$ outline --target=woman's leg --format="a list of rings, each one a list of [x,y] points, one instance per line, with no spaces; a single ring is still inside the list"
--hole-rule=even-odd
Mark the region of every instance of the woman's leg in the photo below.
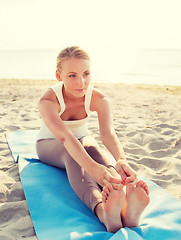
[[[150,199],[149,198],[149,193],[147,184],[144,181],[140,180],[136,185],[135,187],[131,186],[127,186],[126,189],[126,200],[122,209],[121,216],[124,227],[130,227],[128,228],[138,227],[141,214],[149,203]]]
[[[102,202],[102,197],[101,190],[98,185],[77,163],[69,154],[65,148],[58,140],[54,139],[48,139],[46,140],[42,140],[37,142],[37,152],[39,157],[41,161],[47,164],[61,168],[65,166],[67,173],[69,181],[73,189],[78,196],[98,217],[100,221],[104,223],[108,231],[113,232],[119,230],[122,226],[122,224],[119,212],[120,212],[124,201],[123,191],[111,189],[108,197],[106,202]],[[97,162],[104,165],[109,165],[111,161],[102,154],[101,150],[94,139],[89,137],[85,137],[80,140],[83,145],[92,158]],[[122,199],[120,204],[119,198]],[[115,212],[117,217],[115,219]],[[106,191],[106,187],[103,191]],[[111,206],[114,205],[114,208]],[[115,199],[116,201],[112,200]]]
[[[65,151],[65,147],[60,142],[55,139],[45,139],[37,141],[36,145],[36,149],[38,157],[39,157],[40,161],[46,164],[60,168],[65,168],[65,165],[64,160],[62,157],[63,152]]]
[[[84,147],[85,149],[92,158],[97,162],[101,164],[106,166],[112,164],[114,165],[116,162],[112,156],[112,159],[110,153],[109,156],[106,156],[107,152],[103,151],[103,149],[101,149],[97,142],[93,137],[89,136],[85,136],[80,139],[80,141]]]
[[[123,207],[125,200],[125,194],[123,190],[117,190],[113,188],[111,184],[109,184],[103,188],[102,195],[102,203],[99,203],[95,208],[95,212],[101,221],[102,218],[104,220],[102,221],[106,226],[107,230],[111,232],[115,232],[119,230],[119,229],[123,227],[121,217],[121,211]],[[111,157],[109,153],[103,152],[103,151],[99,146],[95,139],[89,136],[87,136],[80,139],[80,140],[82,144],[87,152],[94,160],[100,164],[107,166],[110,165],[115,165],[116,161]],[[110,168],[111,172],[113,176],[120,177],[120,176],[116,171],[114,168]]]
[[[94,212],[95,207],[98,203],[102,202],[102,198],[101,191],[98,185],[80,166],[69,154],[65,148],[63,144],[61,144],[58,140],[54,139],[45,139],[47,140],[42,140],[38,141],[36,145],[38,157],[39,157],[40,161],[46,164],[61,168],[66,168],[67,173],[69,181],[73,189],[80,199]]]
[[[103,188],[102,196],[103,203],[98,204],[95,209],[98,216],[102,211],[102,206],[103,208],[104,222],[107,227],[108,231],[114,232],[119,229],[122,224],[126,227],[135,227],[139,225],[139,220],[140,216],[145,208],[149,202],[148,187],[146,183],[141,180],[133,187],[126,186],[126,196],[123,190],[116,190],[109,184]],[[81,141],[84,147],[91,157],[97,162],[106,166],[109,165],[117,163],[108,156],[108,158],[102,151],[98,145],[96,141],[89,136],[85,136]],[[113,176],[117,176],[117,173],[114,168],[111,168]],[[120,215],[122,220],[120,224]]]

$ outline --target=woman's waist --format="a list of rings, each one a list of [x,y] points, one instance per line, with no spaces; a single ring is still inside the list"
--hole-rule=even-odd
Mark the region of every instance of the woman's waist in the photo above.
[[[83,124],[65,124],[70,130],[76,138],[80,138],[84,136],[88,135],[89,131],[88,132],[87,122]],[[55,138],[55,136],[53,134],[45,124],[44,122],[43,122],[38,135],[38,139],[36,140],[50,138]]]

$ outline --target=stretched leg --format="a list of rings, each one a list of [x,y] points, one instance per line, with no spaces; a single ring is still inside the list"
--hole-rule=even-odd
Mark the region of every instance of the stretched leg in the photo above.
[[[149,193],[147,184],[141,180],[135,185],[137,186],[133,187],[132,185],[127,186],[126,189],[126,200],[121,212],[122,219],[123,225],[124,227],[128,227],[132,228],[133,227],[137,227],[139,224],[139,220],[141,215],[143,211],[149,203]]]
[[[65,153],[64,156],[66,169],[69,181],[74,191],[83,202],[95,213],[95,208],[98,204],[102,202],[102,198],[101,191],[98,185],[87,173],[68,153]]]
[[[109,184],[103,188],[102,195],[102,199],[103,203],[98,204],[95,209],[95,212],[99,218],[104,223],[106,227],[109,232],[115,232],[122,228],[122,223],[120,215],[125,199],[125,194],[123,190],[121,189],[114,189],[112,185],[110,184]],[[84,147],[90,156],[97,162],[101,164],[106,166],[111,164],[115,166],[115,160],[112,158],[106,156],[102,151],[102,150],[94,139],[88,136],[89,137],[84,137],[81,141]],[[114,168],[110,168],[111,172],[113,176],[120,177],[120,176],[116,171]]]
[[[65,163],[68,174],[71,178],[69,180],[75,192],[79,192],[79,196],[82,201],[97,215],[100,220],[106,227],[109,232],[115,232],[119,230],[122,226],[120,214],[123,205],[125,200],[125,195],[123,190],[117,190],[113,189],[112,184],[107,184],[109,185],[103,188],[102,196],[100,189],[97,184],[74,160],[72,161],[71,157],[67,154]],[[102,154],[101,150],[97,145],[94,139],[89,137],[85,137],[81,142],[90,156],[98,163],[106,165],[110,164],[110,161]],[[80,175],[82,179],[76,178],[76,175],[78,171],[82,173]],[[111,171],[115,171],[113,167]],[[78,170],[80,167],[81,171]],[[72,168],[74,170],[72,173]],[[82,186],[80,190],[80,186]]]
[[[73,189],[78,196],[88,207],[94,211],[95,206],[99,203],[102,202],[102,198],[101,191],[99,187],[95,181],[84,171],[76,161],[74,161],[65,148],[63,144],[61,144],[58,140],[54,139],[48,139],[44,140],[38,141],[36,146],[37,148],[37,153],[40,160],[44,163],[57,167],[62,168],[66,168],[67,173],[69,181]]]
[[[126,187],[126,201],[125,199],[125,195],[122,189],[119,194],[119,191],[111,190],[105,188],[102,193],[103,197],[104,216],[107,216],[107,219],[105,219],[105,224],[109,223],[108,229],[114,230],[120,225],[120,221],[114,221],[114,219],[118,219],[116,213],[117,210],[121,215],[122,223],[124,227],[135,227],[139,225],[139,220],[141,215],[143,211],[149,203],[149,193],[147,184],[140,179],[135,188],[131,185]],[[94,160],[101,164],[107,165],[114,164],[110,159],[105,157],[101,152],[100,148],[98,147],[94,141],[91,142],[95,144],[93,146],[89,145],[89,137],[84,139],[83,144],[88,152]],[[112,174],[116,176],[117,172],[112,168]]]
[[[124,201],[123,190],[114,190],[111,184],[104,188],[102,195],[100,189],[95,181],[71,158],[67,155],[65,163],[70,184],[81,200],[96,214],[99,219],[106,227],[107,231],[111,232],[115,232],[119,230],[122,226],[120,214]],[[105,200],[102,199],[105,192],[108,191],[110,192],[107,195],[107,199]],[[76,175],[79,174],[79,177]]]
[[[117,194],[109,194],[109,203],[112,198],[111,204],[102,204],[102,196],[100,188],[94,180],[78,165],[76,161],[73,160],[65,148],[60,142],[55,139],[43,140],[37,143],[37,152],[39,157],[41,161],[47,164],[58,167],[66,167],[67,174],[71,185],[73,189],[78,196],[98,217],[100,221],[104,223],[108,231],[115,231],[115,225],[117,230],[122,227],[120,215],[122,204],[123,203],[119,204],[119,201],[114,201],[115,198],[111,197]],[[94,160],[101,164],[107,165],[111,162],[105,158],[102,154],[99,148],[96,146],[95,141],[91,141],[91,139],[88,141],[83,140],[85,141],[81,141],[87,151],[91,156]],[[116,225],[113,217],[115,217],[115,211],[117,214],[117,220],[119,216],[118,224],[117,222]],[[112,171],[116,171],[113,168]],[[113,190],[110,192],[114,192]],[[114,206],[113,208],[110,206]],[[114,225],[112,222],[114,221]],[[121,193],[120,196],[121,199]]]

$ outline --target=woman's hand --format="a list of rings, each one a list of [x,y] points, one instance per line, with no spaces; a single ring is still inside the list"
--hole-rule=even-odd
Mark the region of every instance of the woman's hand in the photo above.
[[[120,175],[122,179],[122,184],[125,185],[132,184],[134,186],[137,182],[138,181],[136,173],[129,165],[126,161],[127,160],[118,160],[116,164],[116,170]]]
[[[117,189],[122,189],[124,187],[122,183],[122,180],[118,174],[117,173],[117,177],[111,169],[110,169],[103,165],[99,164],[98,164],[96,168],[95,167],[91,175],[98,184],[103,187],[107,185],[109,183],[111,183],[114,188]]]

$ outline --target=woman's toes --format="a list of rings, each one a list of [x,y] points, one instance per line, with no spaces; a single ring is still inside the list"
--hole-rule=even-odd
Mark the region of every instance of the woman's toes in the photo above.
[[[107,198],[106,196],[102,195],[102,201],[105,202],[106,202]]]
[[[145,183],[141,180],[139,180],[136,185],[136,187],[142,187],[142,184]]]
[[[109,182],[109,185],[108,183],[106,187],[108,188],[109,192],[110,193],[113,189],[112,183],[111,185]]]
[[[149,193],[149,189],[147,184],[145,182],[144,186],[144,190],[145,190],[148,195]]]
[[[103,189],[103,193],[104,191],[108,196],[109,194],[109,190],[106,185],[105,187],[104,185]]]
[[[142,187],[145,191],[148,195],[149,193],[149,191],[147,183],[142,180],[139,180],[136,186],[137,187]]]
[[[103,191],[102,190],[102,194],[101,192],[102,196],[103,196],[107,198],[107,193]]]

